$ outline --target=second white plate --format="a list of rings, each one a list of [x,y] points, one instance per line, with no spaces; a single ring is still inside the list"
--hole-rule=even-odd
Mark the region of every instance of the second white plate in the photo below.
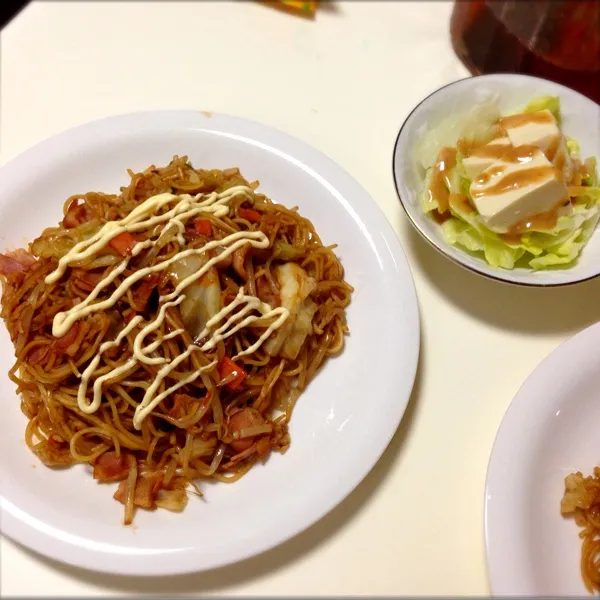
[[[492,593],[496,595],[532,595],[543,596],[588,595],[580,574],[581,541],[578,536],[579,530],[573,519],[561,517],[560,504],[564,490],[564,477],[577,470],[588,476],[600,462],[600,448],[598,443],[600,424],[600,323],[588,328],[560,346],[537,367],[524,384],[509,407],[496,437],[488,469],[485,502],[485,527],[489,576]]]

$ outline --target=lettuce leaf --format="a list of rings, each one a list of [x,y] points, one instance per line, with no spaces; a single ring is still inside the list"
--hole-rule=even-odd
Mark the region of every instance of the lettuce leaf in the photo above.
[[[422,169],[427,169],[434,164],[441,149],[446,146],[455,147],[459,138],[479,139],[484,140],[491,139],[494,132],[494,125],[501,116],[495,98],[479,101],[469,110],[460,114],[452,114],[451,110],[447,111],[450,115],[442,120],[433,127],[424,126],[414,150],[414,155],[417,166]]]
[[[523,259],[530,268],[539,269],[569,264],[575,260],[593,233],[600,219],[600,206],[594,205],[589,209],[581,207],[568,216],[561,216],[553,232],[535,232],[523,234],[519,243],[511,243],[502,239],[499,235],[486,228],[476,214],[457,211],[453,207],[452,212],[455,216],[442,224],[442,231],[448,243],[459,246],[470,252],[478,253],[482,252],[487,262],[492,266],[507,269],[514,269],[517,262]]]
[[[552,113],[559,125],[561,124],[560,99],[556,96],[543,96],[534,99],[528,104],[522,112],[535,112],[543,110],[548,110]]]
[[[591,237],[597,225],[600,218],[600,211],[595,210],[592,215],[584,222],[583,226],[574,231],[571,236],[557,247],[543,256],[532,259],[529,264],[533,269],[539,269],[552,266],[565,265],[570,263],[576,259],[583,248]]]
[[[579,158],[580,154],[580,147],[579,143],[575,140],[567,136],[565,136],[566,141],[567,149],[571,158]]]
[[[583,248],[590,238],[600,218],[600,204],[593,203],[589,208],[584,202],[578,202],[569,209],[570,213],[559,216],[556,226],[550,231],[534,231],[523,234],[518,242],[503,239],[500,235],[488,229],[476,212],[465,210],[462,205],[451,203],[450,207],[453,217],[442,224],[442,232],[449,243],[477,255],[483,255],[490,266],[513,270],[519,260],[522,265],[537,269],[566,265],[576,260]]]
[[[441,224],[442,230],[448,242],[453,245],[460,245],[465,249],[472,252],[483,251],[485,247],[483,236],[475,229],[463,221],[457,218],[451,218]]]
[[[470,252],[483,252],[488,263],[493,266],[509,269],[513,269],[515,264],[523,255],[525,250],[519,247],[512,247],[505,243],[499,238],[490,232],[490,235],[483,234],[474,227],[458,218],[450,218],[443,223],[441,227],[446,239],[450,244],[459,246]]]
[[[585,159],[584,164],[587,170],[590,175],[584,180],[585,185],[592,187],[596,187],[600,185],[598,178],[597,165],[597,158],[593,157]]]
[[[594,203],[600,201],[600,187],[580,186],[584,189],[581,189],[581,193],[579,197],[579,201],[583,201],[585,204],[589,204],[590,202]]]
[[[489,266],[498,267],[511,270],[515,267],[515,263],[522,257],[525,251],[522,247],[512,247],[499,239],[496,240],[489,238],[486,241],[484,253]]]
[[[419,198],[422,210],[426,214],[434,210],[438,210],[439,206],[438,201],[429,193],[429,189],[431,185],[432,176],[433,172],[433,168],[429,168],[425,176],[424,186],[420,194],[419,193]]]

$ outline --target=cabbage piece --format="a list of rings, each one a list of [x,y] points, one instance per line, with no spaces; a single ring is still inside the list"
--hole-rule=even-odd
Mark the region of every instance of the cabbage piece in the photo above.
[[[571,158],[579,158],[580,154],[580,147],[579,143],[575,140],[567,136],[565,136],[566,143],[569,154]]]
[[[531,260],[529,264],[534,268],[538,269],[550,266],[556,266],[570,263],[577,257],[584,243],[576,241],[582,233],[581,227],[571,234],[567,240],[555,248],[553,252],[548,252],[542,256],[537,257]]]
[[[296,260],[304,254],[304,248],[298,248],[286,242],[280,240],[276,240],[273,245],[273,255],[278,259],[285,261],[289,261]]]
[[[494,126],[500,117],[500,113],[497,104],[493,101],[488,100],[476,104],[467,112],[460,114],[454,114],[443,120],[434,128],[424,131],[415,149],[416,163],[426,170],[434,164],[441,149],[448,146],[454,147],[459,139],[464,137],[469,139],[484,140],[491,139],[495,130]]]
[[[539,232],[534,232],[523,234],[519,245],[534,256],[538,256],[546,252],[551,251],[554,247],[559,246],[567,241],[578,228],[575,226],[576,220],[567,218],[570,222],[569,226],[557,234]]]
[[[99,231],[101,225],[98,220],[91,220],[68,230],[63,227],[50,227],[45,229],[42,234],[31,243],[30,248],[32,253],[36,256],[42,258],[54,258],[59,259],[65,255],[72,249],[75,244],[90,238]]]
[[[309,297],[316,285],[315,280],[307,274],[305,270],[295,263],[286,263],[277,266],[274,270],[280,289],[281,303],[284,308],[288,309],[290,315],[284,324],[279,330],[276,335],[270,338],[265,345],[265,349],[272,356],[278,355],[294,360],[298,355],[307,336],[312,333],[312,319],[319,306]]]
[[[591,237],[598,223],[600,217],[600,213],[596,206],[589,212],[588,217],[581,226],[574,231],[564,240],[552,247],[548,248],[547,252],[545,255],[534,258],[528,263],[532,268],[537,269],[552,266],[565,265],[574,261],[579,255],[581,251]]]
[[[553,115],[558,123],[559,124],[561,123],[560,104],[560,99],[556,96],[543,96],[534,99],[528,103],[523,112],[527,113],[530,112],[535,112],[545,110],[549,110]]]
[[[512,246],[503,241],[498,235],[487,228],[475,213],[469,213],[462,211],[455,205],[451,205],[451,210],[453,214],[464,216],[465,220],[461,218],[452,218],[442,223],[442,231],[447,241],[453,245],[458,245],[471,252],[482,251],[489,265],[510,269],[514,268],[515,264],[525,253],[525,249],[519,245]]]
[[[475,210],[461,203],[455,202],[451,196],[449,204],[450,210],[452,214],[468,224],[482,235],[489,235],[497,238],[497,235],[486,227],[482,222],[481,218]]]
[[[463,187],[463,181],[464,174],[462,177],[460,172],[455,166],[447,177],[447,186],[451,194],[455,194],[462,193]],[[457,166],[459,159],[461,164],[462,169],[464,170],[462,163],[463,157],[457,153]],[[469,184],[470,187],[470,181]]]
[[[499,267],[506,269],[513,269],[517,261],[524,255],[525,251],[522,247],[512,247],[501,240],[495,240],[487,237],[484,251],[485,257],[490,266]]]
[[[585,159],[584,164],[589,175],[582,182],[584,185],[571,188],[571,195],[577,195],[577,203],[583,204],[587,206],[594,204],[600,201],[600,183],[597,170],[597,161],[595,157]]]
[[[172,511],[179,512],[183,510],[187,504],[188,500],[186,491],[182,489],[166,490],[163,489],[158,491],[155,502],[158,507]]]
[[[581,199],[587,203],[594,203],[600,200],[600,187],[580,186],[577,190],[577,195]]]
[[[450,244],[459,246],[470,252],[482,252],[489,265],[512,270],[520,259],[524,259],[532,268],[537,269],[569,263],[575,260],[591,236],[600,218],[600,208],[597,204],[588,209],[583,203],[573,206],[571,214],[560,216],[554,229],[548,232],[529,232],[522,235],[520,241],[515,243],[503,239],[497,234],[486,227],[477,213],[464,210],[460,204],[451,203],[450,208],[454,217],[444,222],[441,227],[445,238]]]
[[[572,257],[570,256],[560,256],[550,253],[548,253],[541,257],[537,257],[533,259],[529,262],[529,265],[536,270],[543,269],[547,267],[564,265],[568,264],[573,261],[576,255]]]
[[[218,272],[215,267],[211,267],[200,279],[187,286],[184,290],[185,298],[179,307],[182,320],[192,338],[197,337],[204,329],[208,320],[217,314],[221,309],[221,291]],[[191,255],[178,260],[171,266],[172,272],[178,283],[197,272],[207,263],[208,257],[203,253],[202,255]]]
[[[597,165],[597,159],[594,157],[590,157],[585,160],[584,163],[589,175],[584,181],[585,184],[592,187],[595,187],[600,185],[598,178]]]
[[[445,221],[441,227],[447,241],[452,245],[459,245],[471,252],[483,251],[485,246],[483,236],[475,229],[465,222],[457,218],[452,218]]]
[[[436,199],[430,194],[429,195],[429,190],[431,183],[433,171],[433,168],[429,168],[426,173],[424,182],[424,186],[419,195],[420,204],[423,211],[426,214],[434,210],[439,210],[439,205]]]

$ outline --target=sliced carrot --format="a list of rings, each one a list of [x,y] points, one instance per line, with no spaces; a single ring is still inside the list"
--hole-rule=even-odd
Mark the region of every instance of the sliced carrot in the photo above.
[[[253,209],[242,208],[239,209],[239,216],[242,218],[247,220],[251,222],[259,222],[261,219],[261,214],[257,211]]]
[[[138,240],[131,234],[129,232],[125,231],[110,240],[109,245],[113,248],[123,256],[130,256]]]
[[[194,224],[196,230],[198,234],[203,235],[207,237],[212,237],[212,226],[210,220],[204,219],[197,219]]]
[[[247,372],[228,357],[224,356],[218,366],[219,374],[221,379],[231,378],[226,385],[229,389],[234,390],[238,389],[247,376]]]

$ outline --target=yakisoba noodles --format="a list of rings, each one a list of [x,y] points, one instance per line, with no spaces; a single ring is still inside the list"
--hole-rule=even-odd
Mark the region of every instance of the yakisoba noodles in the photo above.
[[[565,478],[565,491],[561,503],[561,513],[566,516],[573,516],[577,525],[581,528],[580,535],[582,542],[580,565],[582,577],[588,591],[592,593],[600,591],[600,467],[595,467],[592,475],[586,477],[580,472],[572,473]]]
[[[64,206],[64,217],[59,226],[46,229],[28,248],[0,255],[2,283],[2,313],[18,358],[9,373],[22,397],[21,408],[29,420],[25,434],[26,443],[43,463],[54,468],[89,462],[98,482],[120,482],[114,497],[125,505],[125,524],[131,524],[135,507],[183,510],[190,489],[201,495],[197,482],[205,478],[233,483],[273,451],[285,452],[290,444],[288,425],[296,399],[328,358],[342,350],[347,329],[345,314],[352,292],[333,247],[324,246],[309,220],[256,192],[258,182],[248,183],[236,168],[223,171],[194,169],[185,157],[175,157],[166,168],[149,167],[142,173],[129,172],[131,180],[118,196],[93,192],[68,198]]]

